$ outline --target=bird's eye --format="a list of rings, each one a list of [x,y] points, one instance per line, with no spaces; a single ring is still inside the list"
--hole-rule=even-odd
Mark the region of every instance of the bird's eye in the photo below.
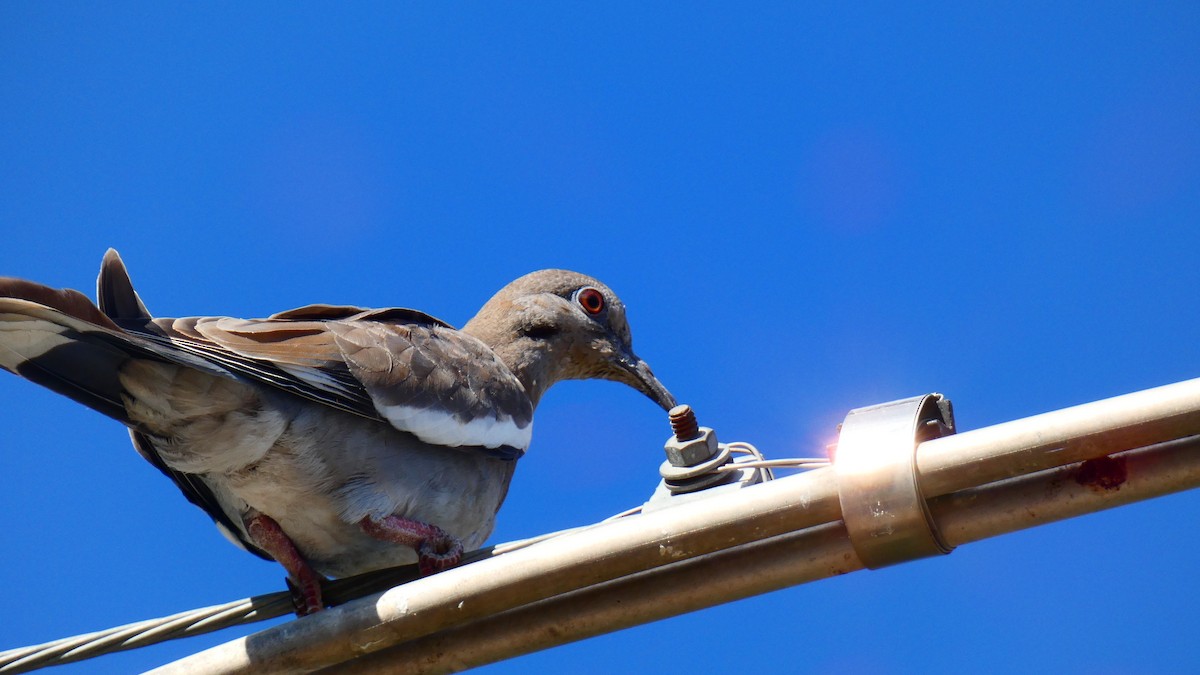
[[[589,314],[596,315],[602,312],[605,307],[605,300],[603,295],[598,289],[590,287],[585,287],[576,292],[575,298],[579,305]]]

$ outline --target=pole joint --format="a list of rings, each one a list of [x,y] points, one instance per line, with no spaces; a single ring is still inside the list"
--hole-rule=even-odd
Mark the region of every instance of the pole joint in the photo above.
[[[947,554],[953,549],[940,534],[921,491],[916,468],[916,449],[922,442],[954,433],[954,422],[951,402],[940,394],[935,393],[851,410],[843,422],[834,460],[843,519],[854,549],[864,566],[874,569],[926,557]]]

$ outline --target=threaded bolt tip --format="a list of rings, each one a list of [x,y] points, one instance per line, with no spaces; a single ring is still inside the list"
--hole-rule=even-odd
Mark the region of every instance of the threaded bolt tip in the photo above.
[[[681,404],[671,409],[668,414],[673,432],[677,439],[684,440],[695,438],[699,436],[699,426],[694,412],[687,404]]]

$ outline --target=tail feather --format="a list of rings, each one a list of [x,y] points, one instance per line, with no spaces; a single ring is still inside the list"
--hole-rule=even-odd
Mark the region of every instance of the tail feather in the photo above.
[[[105,254],[97,281],[97,291],[98,307],[103,314],[114,320],[131,319],[150,320],[152,316],[135,290],[127,270],[117,251],[110,248]]]
[[[135,426],[126,410],[125,400],[130,395],[119,377],[132,359],[176,364],[221,377],[229,377],[229,372],[202,358],[175,348],[167,341],[156,341],[156,336],[123,329],[113,319],[136,323],[138,318],[150,319],[144,305],[133,291],[128,276],[115,253],[110,251],[99,279],[106,305],[115,315],[111,318],[82,294],[70,289],[56,289],[20,279],[0,278],[0,367],[59,393],[131,427]]]
[[[129,348],[122,339],[105,326],[77,318],[53,307],[22,299],[0,298],[0,367],[72,399],[125,424],[129,422],[121,396],[122,389],[118,377],[119,368],[130,358]]]
[[[126,332],[78,291],[54,289],[24,280],[0,278],[0,367],[70,398],[129,426],[134,426],[127,414],[123,395],[128,395],[119,379],[120,370],[132,359],[172,363],[221,377],[232,377],[227,370],[204,358],[172,347],[168,341],[156,341],[155,336]],[[138,300],[136,304],[123,306],[145,309]]]
[[[126,332],[118,323],[133,328],[150,322],[153,318],[135,290],[127,271],[118,254],[111,248],[105,255],[97,282],[98,307],[80,292],[69,289],[56,289],[21,279],[0,277],[0,364],[2,368],[78,402],[130,427],[130,437],[137,452],[174,482],[188,500],[205,511],[229,537],[254,554],[270,559],[244,535],[236,513],[228,512],[201,476],[180,472],[166,465],[149,436],[129,419],[125,399],[129,394],[120,381],[120,371],[133,359],[176,363],[222,377],[231,377],[227,371],[200,358],[155,342],[152,336]]]
[[[119,373],[131,359],[173,363],[222,377],[230,377],[227,371],[199,357],[156,343],[153,337],[125,331],[82,294],[70,289],[55,289],[20,279],[0,278],[0,367],[61,394],[129,426],[134,426],[125,410],[124,395],[128,394],[120,381]]]
[[[96,326],[116,330],[120,330],[117,325],[82,293],[72,289],[55,289],[38,283],[11,277],[0,277],[0,299],[17,299],[55,309],[63,314]]]

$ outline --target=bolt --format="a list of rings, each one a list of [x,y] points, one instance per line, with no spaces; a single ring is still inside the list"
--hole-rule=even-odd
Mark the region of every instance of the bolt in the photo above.
[[[669,411],[670,421],[674,434],[666,443],[664,447],[670,464],[677,467],[692,467],[707,461],[719,453],[719,446],[715,432],[709,428],[699,426],[693,410],[687,405],[678,405]]]
[[[669,412],[670,423],[676,439],[683,440],[688,440],[696,438],[700,435],[699,426],[694,412],[687,404],[682,404],[672,408]]]

